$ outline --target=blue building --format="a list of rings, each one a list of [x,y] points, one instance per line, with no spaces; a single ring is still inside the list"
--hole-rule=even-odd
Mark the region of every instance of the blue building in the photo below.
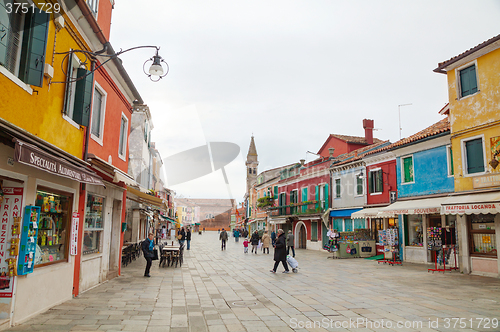
[[[441,205],[447,198],[448,194],[454,192],[454,175],[450,145],[450,123],[447,117],[427,128],[407,138],[401,140],[393,144],[389,149],[396,155],[397,181],[397,201],[387,207],[380,209],[379,216],[384,218],[397,217],[399,221],[399,242],[402,259],[409,262],[420,263],[429,263],[435,261],[435,256],[430,247],[433,227],[445,227],[454,234],[456,226],[455,216],[449,216],[441,215]],[[441,113],[446,115],[446,110]]]

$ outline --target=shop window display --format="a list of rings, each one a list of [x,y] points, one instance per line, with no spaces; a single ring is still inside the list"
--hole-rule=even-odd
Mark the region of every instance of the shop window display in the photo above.
[[[59,262],[67,260],[67,239],[70,217],[71,214],[70,209],[72,202],[72,197],[70,194],[56,193],[53,190],[38,188],[35,205],[41,208],[38,230],[37,243],[35,257],[35,265],[45,265]]]
[[[409,242],[408,245],[411,246],[423,246],[423,238],[422,217],[419,215],[409,215],[408,218],[408,237]]]
[[[85,225],[83,243],[83,254],[87,254],[96,253],[100,251],[101,234],[103,230],[104,216],[104,198],[90,194],[87,194],[87,201],[85,219]]]
[[[473,215],[469,216],[470,244],[471,255],[477,255],[493,257],[497,257],[497,249],[495,229],[494,220],[494,215],[490,214],[485,215],[482,214],[478,215]]]

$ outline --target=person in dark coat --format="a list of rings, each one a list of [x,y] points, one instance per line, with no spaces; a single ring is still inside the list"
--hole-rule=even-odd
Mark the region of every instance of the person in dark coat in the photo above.
[[[255,250],[255,254],[257,254],[257,247],[259,243],[260,238],[259,237],[257,229],[252,235],[250,241],[252,245],[252,254]]]
[[[190,250],[191,233],[191,232],[190,228],[187,228],[186,237],[187,244],[187,248],[185,249]]]
[[[186,233],[183,226],[182,228],[181,226],[181,228],[178,233],[178,237],[179,235],[182,237],[178,238],[179,245],[182,246],[184,243],[186,239]]]
[[[274,258],[275,262],[274,267],[270,272],[275,273],[280,262],[282,262],[283,265],[285,270],[283,273],[289,273],[288,265],[286,260],[287,254],[286,249],[286,240],[284,232],[281,228],[277,231],[278,236],[276,240],[276,244],[274,246],[275,249],[274,254]]]
[[[143,252],[145,258],[147,262],[145,271],[144,276],[146,277],[150,277],[150,270],[152,263],[152,259],[154,256],[153,252],[154,248],[154,234],[150,232],[148,238],[144,240],[141,244],[141,248]]]
[[[227,233],[223,227],[222,231],[219,236],[219,240],[221,240],[221,250],[225,250],[226,248],[226,241],[228,240],[228,236]]]

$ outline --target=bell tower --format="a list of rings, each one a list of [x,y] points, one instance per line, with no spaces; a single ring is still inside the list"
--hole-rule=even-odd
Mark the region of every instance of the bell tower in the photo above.
[[[250,193],[250,189],[253,184],[256,183],[257,175],[257,170],[259,162],[258,161],[258,157],[254,140],[254,136],[252,134],[249,150],[247,156],[246,164],[247,172],[246,179],[247,177],[247,182],[246,193],[248,194]]]

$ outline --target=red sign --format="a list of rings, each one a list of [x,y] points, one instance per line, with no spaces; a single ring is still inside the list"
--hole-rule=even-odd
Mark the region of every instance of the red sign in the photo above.
[[[18,217],[22,217],[22,206],[23,188],[12,188],[8,187],[3,189],[4,196],[0,206],[0,213],[1,217],[0,228],[0,298],[12,298],[13,286],[15,278],[8,276],[9,272],[8,263],[6,259],[11,258],[15,258],[10,256],[10,243],[13,238],[17,238],[17,235],[12,236],[12,232],[13,218]]]

